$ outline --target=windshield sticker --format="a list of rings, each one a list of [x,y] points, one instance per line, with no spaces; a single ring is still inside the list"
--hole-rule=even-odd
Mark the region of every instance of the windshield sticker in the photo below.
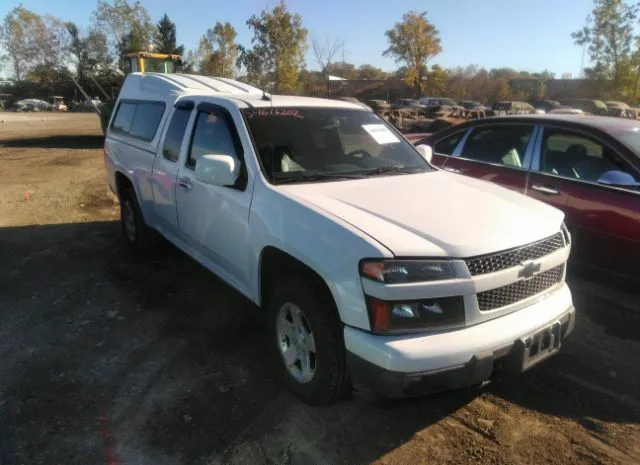
[[[383,124],[365,124],[361,127],[379,144],[383,144],[396,143],[400,141],[398,137],[387,127]]]
[[[299,119],[305,119],[298,109],[274,108],[262,108],[260,109],[251,110],[246,113],[248,118],[263,117],[274,116],[291,117]]]

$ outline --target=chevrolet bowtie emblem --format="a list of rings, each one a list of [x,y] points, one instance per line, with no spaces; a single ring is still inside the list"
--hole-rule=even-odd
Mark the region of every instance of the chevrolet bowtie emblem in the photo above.
[[[535,275],[540,271],[541,267],[541,263],[536,263],[531,260],[520,262],[523,268],[519,271],[518,276],[525,279],[529,279]]]

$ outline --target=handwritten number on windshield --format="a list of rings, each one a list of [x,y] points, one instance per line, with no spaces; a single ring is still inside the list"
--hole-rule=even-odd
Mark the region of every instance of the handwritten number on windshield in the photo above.
[[[298,109],[276,108],[261,108],[263,109],[258,109],[247,111],[246,114],[248,118],[264,117],[273,116],[291,117],[299,119],[305,119],[305,117],[300,113]]]

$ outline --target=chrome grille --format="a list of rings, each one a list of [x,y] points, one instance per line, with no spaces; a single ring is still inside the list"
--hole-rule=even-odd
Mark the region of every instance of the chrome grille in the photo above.
[[[478,293],[477,298],[480,311],[486,311],[500,308],[525,299],[540,293],[550,288],[562,280],[564,269],[564,264],[534,276],[529,279],[517,282],[498,288]]]
[[[536,259],[544,256],[564,247],[563,234],[560,232],[548,238],[529,244],[525,246],[493,254],[466,259],[466,263],[472,276],[490,273],[516,266],[524,261]]]

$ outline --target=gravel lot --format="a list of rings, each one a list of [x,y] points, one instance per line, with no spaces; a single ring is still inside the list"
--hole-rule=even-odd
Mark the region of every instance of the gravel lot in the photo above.
[[[0,464],[368,464],[640,464],[640,290],[610,285],[587,276],[570,276],[578,317],[576,330],[559,355],[518,378],[502,380],[479,390],[460,391],[404,401],[383,401],[357,391],[350,400],[328,408],[310,408],[294,400],[274,378],[266,352],[265,325],[258,309],[193,261],[167,245],[154,259],[133,260],[119,244],[118,210],[106,187],[98,118],[90,114],[36,114],[14,119],[0,115],[0,233]]]

